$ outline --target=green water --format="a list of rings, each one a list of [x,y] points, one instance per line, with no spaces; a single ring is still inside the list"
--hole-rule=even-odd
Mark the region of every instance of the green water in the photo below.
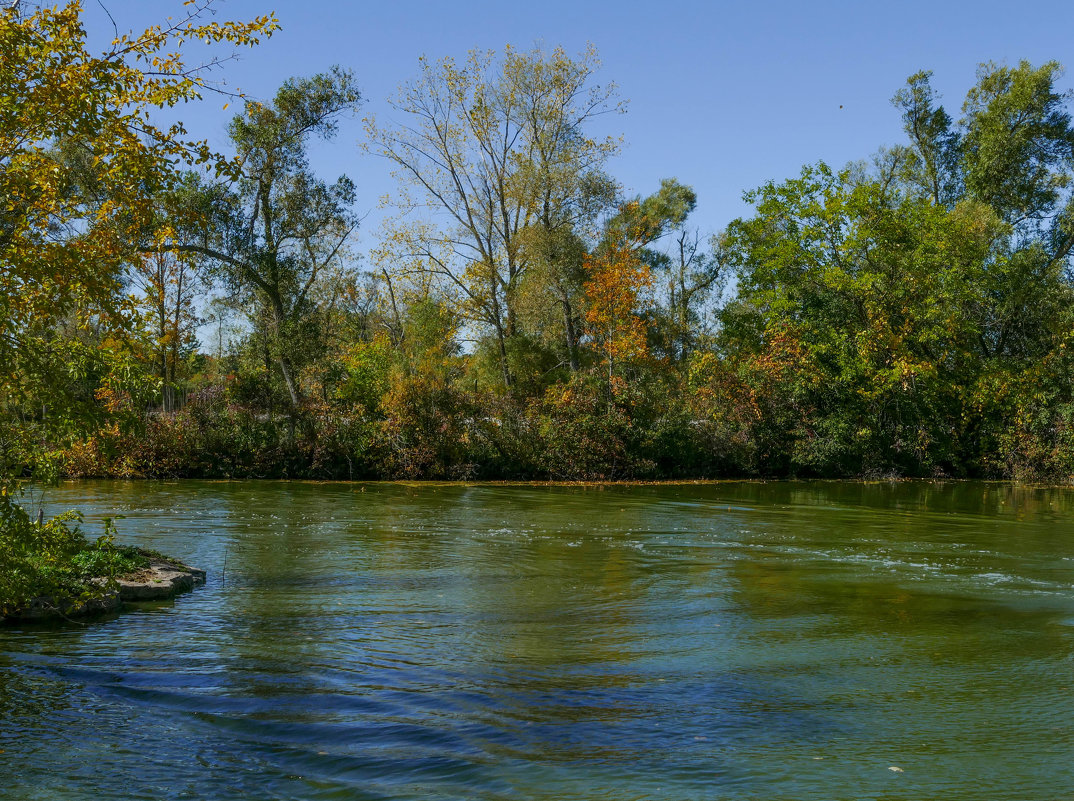
[[[171,603],[148,606],[93,626],[0,628],[0,797],[7,799],[932,799],[1070,799],[1074,788],[1074,491],[979,484],[733,484],[626,488],[360,485],[257,482],[82,483],[48,491],[49,508],[81,507],[93,534],[102,516],[119,512],[121,539],[172,553],[209,570],[208,586]]]

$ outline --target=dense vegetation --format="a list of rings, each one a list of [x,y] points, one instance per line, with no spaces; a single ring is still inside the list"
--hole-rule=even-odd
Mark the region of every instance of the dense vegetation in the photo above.
[[[107,579],[145,562],[137,553],[115,546],[110,526],[94,543],[86,542],[72,513],[48,520],[27,503],[17,479],[30,473],[43,480],[56,475],[54,453],[79,437],[121,420],[109,398],[109,387],[123,385],[144,371],[132,339],[138,312],[127,294],[127,277],[146,233],[158,227],[158,199],[170,193],[178,178],[176,162],[214,164],[221,175],[233,167],[198,141],[189,140],[181,126],[162,128],[153,124],[149,109],[170,107],[197,97],[205,71],[220,62],[211,58],[199,69],[185,66],[176,51],[188,40],[249,46],[275,29],[275,18],[263,17],[246,24],[206,22],[207,1],[187,3],[187,16],[141,33],[118,37],[104,54],[88,51],[80,3],[33,11],[13,2],[0,7],[0,618],[22,607],[33,597],[50,597],[59,608],[72,608],[104,586],[89,579]]]
[[[708,239],[689,224],[697,199],[689,186],[669,178],[649,196],[626,198],[606,167],[619,142],[589,137],[593,116],[619,109],[613,89],[593,87],[594,53],[508,52],[473,56],[463,65],[425,62],[394,103],[398,124],[367,120],[368,148],[392,160],[401,179],[396,208],[367,264],[352,254],[354,185],[344,176],[331,183],[311,173],[304,152],[311,137],[327,137],[359,98],[352,75],[342,69],[285,84],[272,105],[248,104],[230,127],[239,169],[218,181],[185,175],[156,199],[158,219],[123,273],[139,314],[122,345],[124,372],[81,373],[72,389],[101,412],[99,428],[56,453],[67,475],[613,479],[658,477],[930,475],[1066,479],[1074,474],[1070,366],[1073,130],[1057,64],[982,67],[957,122],[935,101],[926,72],[914,75],[894,97],[907,141],[838,171],[820,162],[749,193],[755,212]],[[17,407],[29,436],[43,420],[34,401]],[[120,347],[90,327],[78,331],[86,346]],[[205,341],[196,341],[199,318],[216,317]]]
[[[905,128],[905,142],[838,170],[820,162],[748,193],[754,212],[709,238],[690,223],[698,199],[688,184],[668,178],[648,196],[626,197],[608,167],[620,140],[593,136],[595,117],[623,110],[613,85],[595,82],[596,55],[509,49],[464,60],[424,61],[392,102],[392,122],[367,119],[365,147],[393,163],[400,180],[391,215],[364,261],[355,256],[355,183],[314,174],[306,154],[311,141],[332,138],[339,120],[361,104],[358,81],[344,68],[286,82],[271,103],[246,102],[230,126],[233,154],[218,157],[166,130],[132,176],[117,143],[90,141],[108,129],[78,117],[39,130],[4,107],[0,136],[26,143],[60,176],[48,187],[58,206],[33,217],[14,204],[0,219],[4,321],[0,408],[7,473],[150,477],[469,478],[605,479],[740,476],[977,476],[1061,480],[1074,476],[1074,403],[1071,376],[1074,128],[1057,64],[982,65],[956,120],[937,102],[927,72],[912,76],[892,100]],[[71,7],[20,21],[5,11],[5,32],[30,27],[46,38]],[[197,90],[179,83],[134,98],[135,108],[171,104]],[[6,190],[26,178],[5,140],[0,171]],[[30,90],[5,62],[0,75],[6,98]],[[226,36],[245,44],[274,23],[261,19]],[[184,172],[174,166],[182,149],[217,170]],[[100,79],[103,97],[129,84]]]

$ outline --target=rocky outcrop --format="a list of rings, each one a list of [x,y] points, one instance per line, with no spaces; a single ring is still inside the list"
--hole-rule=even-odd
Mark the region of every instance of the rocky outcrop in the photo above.
[[[3,620],[32,622],[56,619],[72,619],[91,616],[116,611],[123,605],[118,591],[112,590],[101,595],[73,605],[69,599],[59,599],[52,597],[39,597],[34,599],[24,608],[3,618]]]
[[[122,601],[143,601],[167,599],[183,592],[192,590],[196,585],[205,583],[206,577],[205,571],[154,558],[148,567],[136,573],[117,579],[118,593]]]
[[[206,582],[206,571],[158,558],[151,558],[150,563],[147,567],[111,582],[103,578],[89,582],[104,590],[102,594],[81,602],[72,604],[70,600],[43,597],[35,598],[29,605],[4,619],[11,621],[31,622],[55,619],[77,619],[117,611],[127,602],[166,600]]]

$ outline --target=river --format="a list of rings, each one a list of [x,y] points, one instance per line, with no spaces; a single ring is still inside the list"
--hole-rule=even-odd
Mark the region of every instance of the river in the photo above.
[[[188,482],[177,483],[68,482],[46,492],[48,510],[82,509],[88,535],[100,533],[102,517],[118,514],[119,539],[171,553],[209,571],[208,585],[173,602],[148,605],[90,625],[0,627],[0,797],[14,801],[70,799],[916,799],[1070,799],[1074,780],[1074,491],[979,483],[733,483],[626,487]]]

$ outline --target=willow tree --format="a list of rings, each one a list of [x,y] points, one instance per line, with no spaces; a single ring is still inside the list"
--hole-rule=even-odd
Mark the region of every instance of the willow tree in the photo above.
[[[578,272],[579,252],[572,237],[586,234],[597,210],[609,205],[616,187],[603,171],[607,161],[620,147],[617,138],[592,136],[589,128],[597,115],[624,110],[613,84],[595,85],[592,80],[599,63],[593,47],[573,59],[562,50],[520,52],[508,47],[502,54],[473,51],[461,66],[449,57],[434,63],[422,58],[418,78],[404,85],[391,105],[399,121],[383,125],[373,118],[367,119],[368,148],[392,161],[401,186],[393,201],[401,213],[388,223],[387,238],[378,255],[401,277],[408,278],[423,292],[434,291],[453,301],[464,318],[493,337],[504,385],[514,383],[508,349],[519,332],[518,299],[523,278],[534,265],[565,259],[569,263],[560,276]],[[553,300],[563,305],[564,335],[568,352],[575,349],[577,314],[563,280]],[[558,271],[548,271],[554,283]]]
[[[969,201],[984,204],[1009,226],[1016,247],[1036,240],[1045,262],[1056,267],[1066,260],[1074,247],[1074,197],[1069,190],[1074,180],[1074,128],[1069,107],[1070,94],[1056,90],[1063,69],[1055,61],[1036,66],[1024,61],[1015,68],[988,63],[979,66],[977,84],[969,90],[962,107],[963,116],[956,124],[938,100],[930,85],[930,71],[915,73],[892,100],[901,111],[908,144],[892,149],[905,192],[922,195],[947,208]]]

